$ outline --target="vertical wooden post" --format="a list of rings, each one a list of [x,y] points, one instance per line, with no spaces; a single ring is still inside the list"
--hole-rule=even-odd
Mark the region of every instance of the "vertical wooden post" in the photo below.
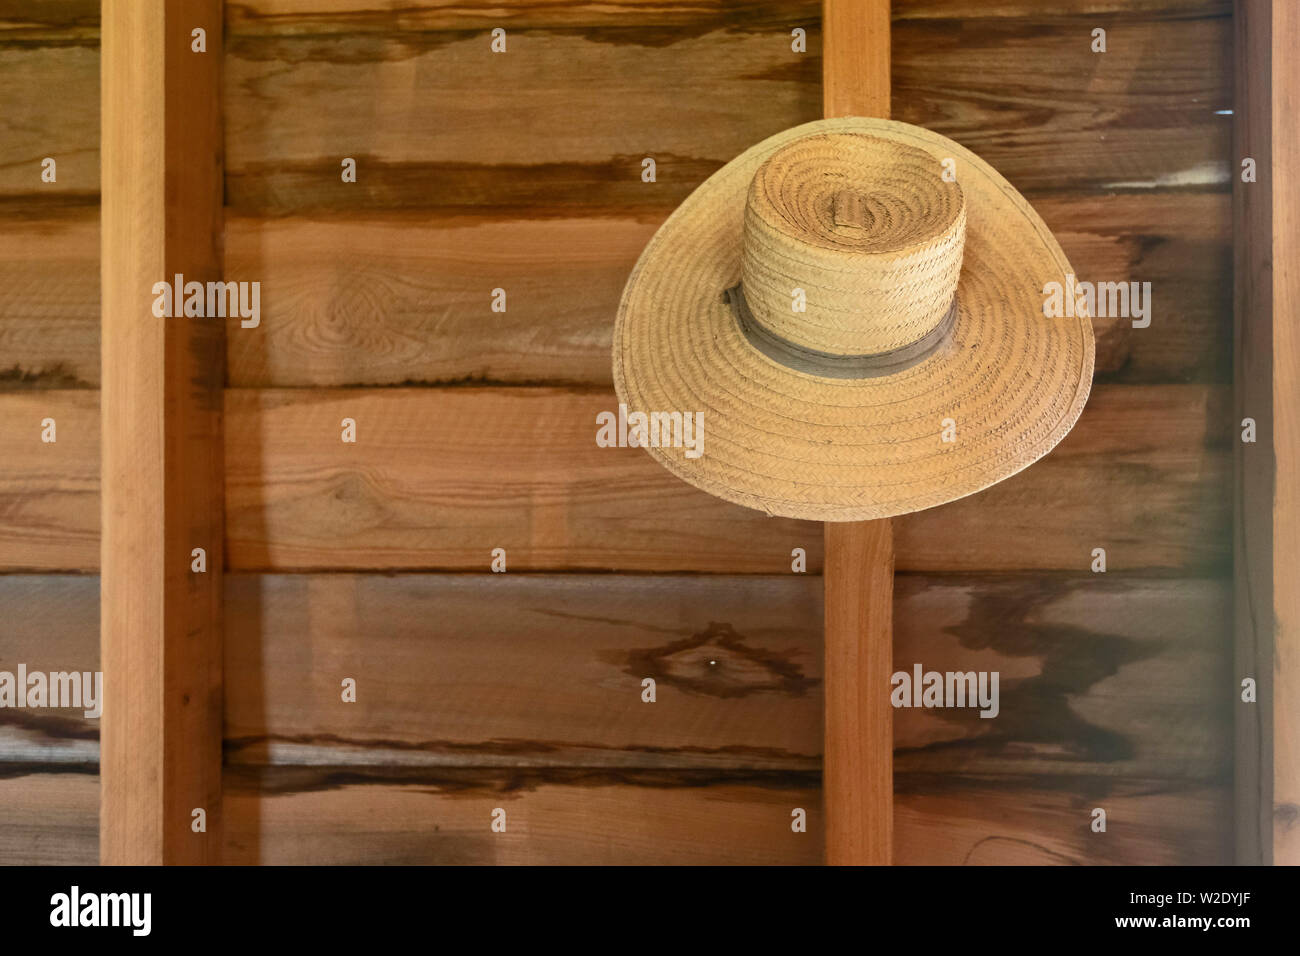
[[[1241,864],[1300,864],[1300,587],[1300,290],[1300,216],[1293,197],[1300,180],[1300,76],[1292,62],[1300,42],[1300,10],[1291,0],[1241,0],[1235,10],[1236,103],[1233,154],[1235,283],[1234,428],[1236,474],[1234,540],[1235,614],[1235,813],[1236,859]],[[1257,681],[1257,703],[1240,701],[1240,680],[1249,677]],[[1256,421],[1257,442],[1239,440],[1244,418]],[[1254,159],[1255,182],[1243,182],[1241,162]]]
[[[101,642],[105,702],[101,722],[101,861],[106,864],[210,863],[219,861],[221,744],[222,404],[225,342],[222,319],[154,316],[155,283],[198,282],[221,279],[222,177],[219,84],[222,23],[221,0],[103,0],[101,54],[102,448]],[[194,809],[206,811],[206,833],[191,829]],[[192,51],[194,29],[206,30],[206,52]],[[206,572],[190,570],[196,548],[206,553]],[[183,300],[172,305],[183,316]]]
[[[892,652],[893,541],[890,520],[825,524],[824,592],[825,596],[825,705],[823,795],[826,818],[826,862],[831,865],[882,865],[892,863],[893,805],[893,722],[889,700]],[[890,106],[890,5],[888,0],[824,0],[822,25],[824,112],[827,117],[850,115],[888,117]]]

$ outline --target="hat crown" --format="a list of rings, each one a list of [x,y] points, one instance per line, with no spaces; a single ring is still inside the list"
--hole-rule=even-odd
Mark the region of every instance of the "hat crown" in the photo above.
[[[961,186],[944,180],[937,159],[928,152],[874,136],[851,133],[825,133],[799,139],[777,150],[757,169],[747,193],[741,259],[743,298],[754,319],[775,335],[799,347],[838,356],[875,355],[905,348],[933,334],[952,308],[960,274],[965,235],[966,213]]]

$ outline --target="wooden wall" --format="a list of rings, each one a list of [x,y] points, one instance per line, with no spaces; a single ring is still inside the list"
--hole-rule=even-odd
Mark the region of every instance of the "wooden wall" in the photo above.
[[[617,296],[639,250],[676,203],[721,164],[763,136],[821,115],[818,3],[412,3],[382,14],[357,0],[251,0],[226,5],[226,278],[262,282],[261,327],[228,326],[225,851],[228,862],[820,862],[820,526],[745,512],[677,482],[640,451],[596,448],[594,414],[614,406],[608,353]],[[1232,16],[1225,0],[1070,0],[1049,16],[1028,0],[894,0],[893,115],[947,134],[984,156],[1024,191],[1057,234],[1081,279],[1151,281],[1156,312],[1149,329],[1098,319],[1098,383],[1076,430],[1048,459],[982,495],[897,521],[896,661],[1002,672],[1002,713],[897,711],[897,860],[907,863],[1210,863],[1230,860],[1230,520],[1231,253],[1229,175]],[[98,660],[98,8],[92,1],[0,5],[0,663],[92,669]],[[96,725],[73,712],[0,710],[0,861],[94,862],[98,795]],[[487,31],[508,29],[508,54],[489,54]],[[810,574],[790,573],[791,548],[807,548]],[[791,808],[809,810],[809,833],[790,833]],[[58,159],[58,183],[40,183],[41,157]],[[640,703],[643,676],[658,678],[658,703]],[[339,442],[341,418],[358,421],[357,445]],[[358,703],[339,702],[341,678],[358,680]],[[808,29],[809,52],[790,52],[791,28]],[[358,159],[358,183],[340,182],[341,158]],[[1092,807],[1108,810],[1108,833],[1089,831]],[[487,571],[495,547],[507,549],[509,573]],[[42,418],[58,420],[57,444],[39,442]],[[493,807],[507,809],[508,832],[488,832]],[[1089,572],[1094,547],[1107,549],[1108,572]],[[495,287],[508,290],[508,313],[488,309]],[[658,182],[640,182],[644,156],[658,161]],[[1108,53],[1089,51],[1096,26],[1107,30]]]

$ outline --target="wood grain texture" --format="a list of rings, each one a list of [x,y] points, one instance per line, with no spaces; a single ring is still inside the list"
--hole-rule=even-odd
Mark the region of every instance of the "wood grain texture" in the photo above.
[[[504,209],[544,205],[581,209],[674,205],[719,166],[768,134],[818,117],[821,94],[816,33],[805,55],[790,51],[791,15],[742,7],[724,14],[702,10],[696,21],[656,29],[606,26],[531,28],[512,33],[507,54],[490,54],[485,29],[437,27],[392,35],[387,13],[361,13],[340,19],[348,32],[321,28],[321,18],[285,16],[233,23],[225,85],[229,105],[227,198],[241,214],[274,215],[475,205]],[[953,136],[1030,193],[1187,188],[1226,190],[1230,117],[1215,111],[1231,109],[1230,22],[1223,16],[1108,19],[1109,53],[1090,52],[1090,21],[1038,16],[1026,19],[906,20],[894,24],[893,116]],[[343,155],[359,159],[358,183],[344,186],[337,175]],[[647,155],[659,161],[658,182],[641,183],[638,164]],[[490,136],[482,135],[486,116],[500,120]]]
[[[900,775],[896,797],[896,858],[903,863],[921,865],[1117,865],[1138,866],[1227,864],[1231,858],[1231,840],[1223,824],[1230,810],[1227,786],[1155,781],[1119,781],[1069,777],[1048,781],[1000,777],[940,777]],[[1107,811],[1107,833],[1092,833],[1089,825],[1096,807]]]
[[[34,767],[12,768],[0,762],[0,804],[5,810],[0,816],[0,866],[50,866],[59,865],[92,866],[99,861],[99,780],[97,775],[82,768],[56,767]]]
[[[10,198],[28,196],[85,203],[94,201],[100,189],[100,139],[99,57],[97,30],[73,19],[56,23],[16,22],[7,15],[0,16],[0,109],[0,208]],[[48,157],[56,161],[56,181],[42,181],[42,161]],[[26,9],[14,11],[20,19],[38,13],[39,7],[55,5],[9,4]]]
[[[227,20],[231,29],[240,33],[260,33],[290,29],[301,32],[350,32],[379,31],[392,24],[410,30],[515,28],[534,29],[549,27],[641,24],[647,27],[687,27],[705,18],[784,16],[793,24],[818,22],[820,0],[791,0],[778,4],[761,0],[697,0],[676,3],[669,0],[568,0],[540,3],[535,0],[417,0],[393,5],[385,17],[377,17],[374,5],[363,0],[248,0],[228,5]],[[1064,16],[1099,14],[1181,17],[1226,15],[1231,9],[1231,0],[1055,0],[1051,12]],[[1043,13],[1042,0],[893,0],[892,15],[895,22],[908,19],[978,19],[988,17],[1025,17]]]
[[[542,205],[583,208],[676,204],[717,168],[757,140],[820,115],[819,57],[793,52],[787,16],[749,18],[742,12],[708,17],[675,31],[635,26],[521,30],[508,35],[506,54],[492,54],[487,30],[320,33],[298,38],[287,25],[272,35],[231,34],[226,63],[228,203],[239,212],[273,215],[331,210]],[[340,182],[340,159],[357,158],[357,183]],[[656,183],[640,180],[645,156],[657,160]]]
[[[516,209],[517,219],[491,213],[407,214],[271,219],[232,216],[226,223],[226,263],[230,276],[257,276],[263,283],[262,324],[254,330],[227,323],[229,384],[242,387],[440,384],[470,381],[507,384],[610,385],[611,322],[626,275],[668,211],[569,218]],[[1230,199],[1221,193],[1157,193],[1042,197],[1033,203],[1057,237],[1079,276],[1092,281],[1151,281],[1154,313],[1150,328],[1134,330],[1127,319],[1096,318],[1098,381],[1130,384],[1230,381],[1231,331],[1227,323],[1231,282]],[[7,220],[0,240],[0,390],[99,386],[98,216],[94,207],[72,206]],[[508,292],[509,312],[488,313],[489,291],[500,286]]]
[[[0,202],[0,390],[96,388],[100,385],[99,278],[99,227],[97,206],[41,201],[40,213],[21,214]]]
[[[338,768],[238,768],[227,774],[228,839],[225,858],[238,863],[320,864],[668,864],[816,864],[822,861],[820,798],[814,779],[790,774],[717,775],[706,772],[522,772],[473,770],[376,776]],[[895,858],[913,864],[1221,864],[1229,854],[1219,823],[1228,805],[1224,788],[1161,782],[1094,781],[1065,778],[1050,784],[995,778],[903,778],[897,804]],[[1108,810],[1108,834],[1090,833],[1091,810],[1100,804]],[[798,807],[808,811],[808,833],[791,833],[791,812]],[[489,814],[498,806],[506,811],[507,832],[491,833]]]
[[[1300,389],[1300,336],[1293,327],[1300,308],[1300,219],[1292,198],[1300,171],[1295,155],[1300,143],[1294,115],[1300,107],[1300,84],[1291,61],[1300,38],[1300,12],[1291,4],[1251,0],[1238,6],[1239,95],[1238,155],[1257,160],[1257,182],[1236,184],[1237,265],[1236,326],[1236,414],[1257,420],[1258,443],[1237,445],[1236,462],[1237,677],[1258,681],[1258,702],[1235,705],[1237,742],[1236,813],[1239,863],[1300,864],[1300,667],[1300,598],[1294,582],[1300,569],[1300,422],[1296,407]]]
[[[1257,682],[1257,702],[1245,703],[1234,689],[1235,777],[1234,793],[1235,861],[1243,865],[1270,864],[1273,859],[1273,647],[1275,636],[1274,502],[1277,471],[1274,407],[1273,212],[1272,24],[1273,4],[1266,2],[1239,4],[1235,21],[1237,90],[1234,156],[1255,158],[1258,181],[1247,184],[1234,175],[1234,422],[1254,418],[1258,432],[1256,443],[1234,442],[1234,686],[1249,677]]]
[[[894,555],[891,521],[884,519],[870,522],[826,523],[824,531],[824,660],[823,809],[826,816],[825,857],[829,865],[888,865],[892,862],[893,808],[893,715],[885,693],[892,668],[892,610]],[[822,7],[823,65],[823,113],[828,118],[857,115],[888,118],[890,114],[890,0],[824,0]]]
[[[1296,118],[1300,108],[1300,81],[1292,58],[1300,43],[1300,12],[1294,4],[1274,3],[1272,30],[1272,116],[1271,173],[1273,180],[1273,371],[1273,435],[1276,475],[1273,515],[1273,555],[1275,630],[1273,652],[1273,859],[1276,864],[1300,865],[1300,589],[1294,586],[1300,571],[1300,333],[1295,327],[1300,310],[1300,220],[1294,197],[1300,178],[1300,132]]]
[[[634,449],[601,449],[594,442],[595,414],[615,406],[609,393],[465,388],[433,392],[415,389],[302,391],[234,390],[227,393],[227,540],[232,568],[485,568],[492,548],[506,548],[516,569],[595,568],[627,570],[786,571],[793,546],[806,548],[812,569],[820,568],[820,529],[813,524],[770,518],[720,502],[675,480]],[[1107,547],[1111,570],[1149,567],[1210,568],[1223,565],[1228,544],[1226,394],[1218,388],[1161,387],[1097,389],[1078,426],[1046,461],[978,496],[896,521],[898,568],[905,570],[1008,570],[1024,568],[1087,568],[1093,547]],[[358,444],[339,442],[339,422],[346,416],[358,421]]]
[[[820,34],[816,4],[507,4],[481,8],[416,3],[389,11],[356,4],[231,4],[227,63],[229,201],[241,212],[277,215],[298,211],[416,208],[447,205],[671,206],[718,166],[767,134],[820,115]],[[981,155],[1024,190],[1074,192],[1196,187],[1227,191],[1230,117],[1214,111],[1231,109],[1231,24],[1222,2],[1077,3],[1079,16],[1050,17],[1020,1],[992,4],[976,19],[970,7],[921,3],[901,7],[894,21],[894,116],[948,134]],[[62,192],[92,198],[98,187],[98,68],[93,27],[72,15],[64,28],[35,11],[19,10],[12,30],[0,30],[7,61],[21,65],[0,89],[0,197]],[[521,23],[499,65],[501,85],[480,82],[487,53],[486,28]],[[346,188],[339,182],[339,160],[346,154],[361,159],[361,177]],[[654,186],[639,182],[640,158],[659,156],[661,175]],[[1098,22],[1109,30],[1109,53],[1091,54],[1088,33]],[[39,161],[48,154],[59,160],[59,183],[40,184]],[[790,51],[790,30],[799,25],[810,31],[807,55]],[[485,115],[503,119],[491,136],[483,135]]]
[[[14,673],[19,664],[25,664],[29,672],[94,672],[100,670],[99,625],[99,580],[96,576],[0,574],[0,669]],[[85,717],[85,707],[64,708],[0,708],[0,778],[15,767],[48,768],[51,772],[94,773],[99,761],[99,719]]]
[[[826,862],[831,865],[890,865],[893,857],[893,709],[890,702],[894,639],[893,623],[894,555],[891,520],[825,524],[824,623],[824,713],[823,792],[825,820]]]
[[[822,581],[816,576],[483,575],[229,575],[226,582],[226,761],[232,764],[455,768],[466,767],[817,771],[822,744]],[[894,712],[896,760],[905,773],[1220,781],[1230,763],[1229,700],[1216,692],[1231,678],[1226,630],[1232,603],[1228,579],[1135,578],[1130,575],[903,575],[895,589],[896,667],[1001,672],[1002,712],[992,721],[968,712],[905,708]],[[0,575],[0,667],[93,669],[97,661],[98,581],[91,575]],[[97,722],[74,711],[0,711],[0,763],[84,765],[97,763]],[[338,683],[345,672],[359,681],[358,703],[341,704]],[[640,702],[642,677],[657,678],[657,704]]]
[[[823,112],[824,117],[861,116],[886,118],[890,117],[890,73],[891,67],[890,0],[822,0]]]
[[[667,211],[641,217],[515,219],[481,215],[392,215],[327,219],[238,217],[229,223],[227,262],[232,275],[260,275],[266,287],[262,326],[248,331],[228,322],[230,384],[238,386],[379,385],[476,381],[509,384],[610,384],[611,322],[627,274]],[[1090,281],[1151,281],[1154,313],[1150,328],[1133,330],[1130,320],[1096,319],[1099,378],[1132,383],[1229,380],[1227,311],[1231,272],[1228,197],[1215,194],[1046,198],[1034,204],[1056,233],[1078,274]],[[505,288],[510,308],[505,314],[489,312],[491,289]]]
[[[893,33],[893,118],[934,129],[971,149],[1030,197],[1049,191],[1108,191],[1193,188],[1228,191],[1231,117],[1220,111],[1231,111],[1231,21],[1226,17],[1160,20],[1034,19],[919,20],[896,24]],[[1107,53],[1091,53],[1091,30],[1099,25],[1107,29]]]
[[[767,518],[714,500],[674,480],[637,449],[601,449],[594,444],[596,412],[615,407],[613,394],[585,390],[456,388],[357,390],[228,390],[226,468],[228,564],[233,569],[485,569],[493,547],[507,547],[512,570],[593,569],[785,573],[794,547],[806,548],[811,571],[821,569],[821,529],[815,524]],[[1087,569],[1093,547],[1106,547],[1110,570],[1175,569],[1196,573],[1226,570],[1230,548],[1229,396],[1225,388],[1200,386],[1105,386],[1096,388],[1078,425],[1047,460],[977,496],[895,522],[899,569],[909,571]],[[0,395],[0,436],[12,455],[0,478],[0,569],[95,570],[98,524],[94,391],[52,391]],[[39,421],[48,414],[61,421],[58,446],[39,443]],[[358,420],[358,444],[340,442],[340,420],[350,416]],[[64,431],[67,416],[85,424]]]
[[[234,764],[421,767],[467,766],[817,770],[822,749],[822,582],[815,576],[480,575],[232,575],[228,582],[226,760]],[[1110,575],[899,575],[895,590],[894,659],[899,669],[1000,671],[1002,703],[997,719],[980,719],[975,712],[904,708],[893,713],[896,760],[902,771],[1222,780],[1228,768],[1229,702],[1214,693],[1228,678],[1228,588],[1224,579],[1139,579]],[[358,703],[342,704],[338,688],[346,675],[358,682]],[[640,700],[642,678],[657,680],[657,703]]]
[[[783,842],[785,831],[759,824],[794,779],[818,840],[817,748],[821,738],[819,667],[820,582],[815,576],[678,578],[486,575],[234,575],[227,581],[227,775],[242,775],[229,860],[469,862],[492,848],[477,831],[480,814],[546,790],[528,837],[507,856],[532,861],[734,859],[797,862],[816,850]],[[898,661],[948,669],[999,669],[1005,681],[999,718],[908,709],[897,711],[897,857],[905,863],[1222,862],[1227,856],[1227,791],[1220,786],[1230,753],[1225,707],[1211,703],[1228,677],[1224,632],[1232,598],[1226,580],[902,575],[896,580]],[[95,722],[48,710],[32,721],[7,721],[0,736],[0,861],[92,862],[96,850]],[[0,649],[33,665],[91,667],[96,652],[96,581],[89,577],[0,575]],[[660,672],[658,703],[641,704],[636,677],[646,665]],[[695,826],[675,818],[703,814],[715,829],[693,850],[680,848]],[[339,704],[335,679],[344,668],[359,681],[358,704]],[[1088,831],[1089,813],[1100,804],[1111,818],[1108,838]],[[604,822],[581,834],[567,830],[579,813]],[[627,835],[630,820],[654,820]],[[663,806],[647,818],[637,807]]]
[[[818,790],[803,778],[686,780],[674,775],[555,775],[552,780],[488,770],[448,772],[404,782],[379,780],[322,768],[235,769],[227,773],[227,863],[379,864],[588,863],[820,863]],[[1004,778],[903,778],[897,799],[896,858],[919,865],[1203,865],[1227,862],[1231,853],[1221,823],[1231,802],[1225,788],[1195,784],[1063,778],[1052,786]],[[96,858],[96,779],[93,775],[44,773],[0,778],[0,861],[11,864],[92,864]],[[1108,809],[1109,833],[1092,834],[1087,827],[1093,806]],[[809,811],[809,833],[790,833],[790,810],[800,806]],[[492,808],[507,809],[507,833],[493,835],[487,828]]]
[[[221,278],[221,196],[219,70],[221,59],[221,2],[209,0],[169,8],[163,0],[116,0],[105,5],[102,32],[103,175],[101,275],[103,298],[101,633],[105,696],[102,738],[101,862],[109,864],[215,863],[220,856],[222,486],[222,327],[204,318],[160,318],[152,314],[154,284],[178,274],[199,282]],[[207,32],[207,53],[191,53],[191,29],[202,26]],[[191,549],[206,550],[206,573],[191,572]],[[195,807],[206,811],[206,833],[190,829]]]
[[[100,499],[100,429],[99,393],[91,390],[25,392],[0,396],[0,445],[7,459],[0,471],[0,567],[6,570],[93,570],[99,567]],[[56,442],[42,442],[43,420],[54,419]]]

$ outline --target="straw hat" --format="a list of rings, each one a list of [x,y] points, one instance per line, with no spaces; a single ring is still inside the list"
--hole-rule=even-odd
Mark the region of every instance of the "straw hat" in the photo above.
[[[1045,317],[1045,289],[1072,271],[1058,244],[1037,214],[1005,179],[973,153],[941,135],[898,121],[845,117],[809,123],[777,134],[750,148],[710,177],[664,223],[641,254],[622,295],[614,336],[613,372],[618,397],[631,413],[679,412],[699,422],[703,440],[694,455],[662,438],[648,452],[678,477],[714,495],[774,515],[831,521],[878,518],[912,512],[961,498],[1013,475],[1050,451],[1074,425],[1088,397],[1094,364],[1092,323],[1080,305],[1070,317]]]

